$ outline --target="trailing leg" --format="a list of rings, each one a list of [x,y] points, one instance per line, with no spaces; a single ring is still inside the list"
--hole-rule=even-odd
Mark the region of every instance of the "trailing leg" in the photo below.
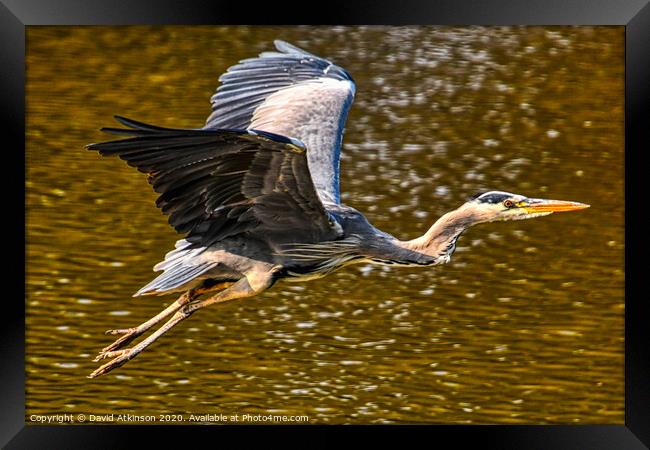
[[[182,305],[178,305],[176,313],[161,327],[141,342],[133,347],[114,351],[103,351],[95,360],[107,358],[115,358],[114,359],[100,367],[89,375],[90,379],[107,373],[116,368],[121,366],[136,356],[165,333],[199,309],[210,305],[252,296],[266,289],[272,283],[268,283],[266,286],[256,285],[256,289],[252,289],[246,277],[238,281],[228,288],[205,300],[197,301],[190,303],[186,302]],[[157,318],[171,308],[171,306],[160,314],[144,324],[150,327],[155,323],[149,324],[152,320]],[[166,314],[171,314],[172,311]]]
[[[103,348],[99,355],[96,357],[95,361],[102,359],[105,353],[120,349],[134,340],[152,327],[160,322],[178,310],[184,305],[194,300],[199,296],[203,294],[211,291],[223,289],[231,285],[231,282],[225,282],[206,288],[191,289],[182,295],[172,304],[155,316],[136,327],[131,328],[107,330],[105,334],[116,335],[123,335],[107,347]]]
[[[153,326],[160,322],[178,310],[184,305],[195,299],[197,295],[194,290],[189,290],[178,298],[175,302],[170,305],[158,314],[145,322],[135,327],[124,329],[119,329],[107,330],[105,334],[116,335],[120,334],[124,335],[103,349],[95,360],[102,359],[102,354],[119,349],[123,347],[131,342]]]

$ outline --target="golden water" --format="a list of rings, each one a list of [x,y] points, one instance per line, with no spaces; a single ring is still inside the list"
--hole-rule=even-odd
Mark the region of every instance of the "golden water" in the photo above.
[[[27,421],[31,414],[179,413],[308,415],[310,423],[624,423],[623,27],[482,28],[291,27],[28,27],[27,84]],[[171,296],[131,298],[132,294],[156,275],[150,270],[179,239],[154,205],[155,197],[144,176],[117,159],[105,159],[83,149],[84,144],[108,138],[97,129],[114,125],[113,113],[164,126],[202,127],[219,74],[238,60],[271,48],[273,38],[285,39],[347,67],[357,82],[356,100],[349,117],[343,150],[341,182],[344,201],[362,211],[378,227],[406,240],[422,234],[435,219],[476,192],[491,189],[590,203],[591,209],[529,221],[480,225],[463,234],[450,264],[437,268],[411,269],[351,266],[325,279],[297,284],[279,283],[261,296],[200,311],[122,368],[94,380],[85,377],[99,365],[91,361],[98,350],[112,341],[104,330],[138,325],[175,299]]]

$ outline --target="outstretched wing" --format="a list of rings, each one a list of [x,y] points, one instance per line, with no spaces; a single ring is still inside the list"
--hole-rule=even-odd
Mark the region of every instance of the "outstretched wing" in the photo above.
[[[188,241],[206,246],[228,237],[243,233],[252,233],[264,239],[270,238],[279,243],[287,241],[308,242],[335,239],[342,233],[341,227],[324,208],[317,195],[308,169],[304,145],[299,141],[261,131],[247,130],[193,130],[160,128],[116,116],[128,129],[103,128],[103,131],[133,136],[125,139],[92,144],[86,147],[103,155],[116,155],[149,176],[148,180],[156,192],[161,194],[156,203],[169,218],[169,222],[179,233],[186,233]]]
[[[339,169],[340,149],[346,118],[354,96],[355,84],[349,73],[329,61],[311,54],[285,42],[276,40],[275,45],[279,52],[264,52],[256,58],[246,59],[231,67],[218,79],[222,84],[211,99],[213,112],[206,121],[205,129],[255,129],[295,138],[303,142],[308,149],[307,154],[309,168],[319,196],[325,202],[339,203]]]

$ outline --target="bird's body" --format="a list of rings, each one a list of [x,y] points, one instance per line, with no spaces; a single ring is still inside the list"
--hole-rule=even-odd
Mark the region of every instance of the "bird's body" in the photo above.
[[[588,207],[580,203],[535,199],[496,190],[481,194],[441,217],[423,236],[405,242],[372,226],[360,211],[341,203],[339,189],[339,157],[345,122],[356,88],[350,73],[328,61],[281,41],[276,41],[277,52],[264,52],[258,57],[241,61],[219,78],[222,84],[212,98],[212,113],[202,129],[172,129],[158,127],[115,116],[126,128],[108,128],[103,130],[130,138],[88,145],[103,155],[116,155],[145,174],[159,196],[156,204],[169,216],[169,223],[184,236],[154,269],[163,272],[134,295],[184,293],[175,303],[139,327],[108,332],[124,335],[102,351],[97,359],[115,358],[91,374],[96,377],[124,364],[182,320],[204,306],[259,294],[280,280],[303,281],[321,277],[349,264],[364,263],[406,266],[427,266],[449,262],[460,234],[470,226],[489,221],[523,219]],[[173,315],[161,328],[133,348],[120,349],[168,316]],[[196,299],[207,292],[217,293],[204,301]]]
[[[254,277],[260,274],[271,274],[273,283],[283,278],[291,282],[305,281],[320,278],[347,265],[361,263],[408,266],[423,266],[448,262],[453,247],[436,258],[410,249],[395,237],[372,226],[362,214],[354,208],[341,204],[331,204],[325,208],[335,223],[341,227],[341,235],[337,240],[303,244],[279,241],[240,235],[227,238],[207,247],[189,242],[184,239],[177,241],[175,249],[167,254],[164,261],[155,266],[154,270],[166,270],[162,275],[140,290],[135,295],[160,294],[175,292],[184,292],[189,289],[236,281],[247,276]],[[191,272],[187,278],[179,278],[179,271],[210,266],[202,273]],[[177,283],[186,279],[181,285]]]

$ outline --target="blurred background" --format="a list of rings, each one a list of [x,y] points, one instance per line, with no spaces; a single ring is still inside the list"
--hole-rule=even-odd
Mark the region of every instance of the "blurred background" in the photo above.
[[[27,415],[56,413],[117,414],[199,413],[308,415],[311,423],[624,423],[624,196],[623,175],[624,27],[45,27],[29,26],[27,36],[27,299]],[[97,380],[85,377],[99,365],[91,359],[113,340],[104,330],[138,325],[175,300],[175,296],[131,298],[132,294],[155,276],[152,270],[179,237],[154,205],[156,196],[142,175],[118,159],[104,159],[82,146],[111,137],[98,131],[101,126],[115,126],[114,113],[164,127],[203,127],[219,75],[239,60],[273,48],[272,40],[279,37],[349,69],[358,86],[346,129],[341,166],[342,201],[362,211],[374,225],[404,240],[419,236],[440,216],[479,191],[496,190],[590,203],[590,210],[527,221],[480,225],[465,232],[449,265],[420,269],[353,265],[324,279],[297,284],[280,283],[258,297],[202,310],[126,365]]]

